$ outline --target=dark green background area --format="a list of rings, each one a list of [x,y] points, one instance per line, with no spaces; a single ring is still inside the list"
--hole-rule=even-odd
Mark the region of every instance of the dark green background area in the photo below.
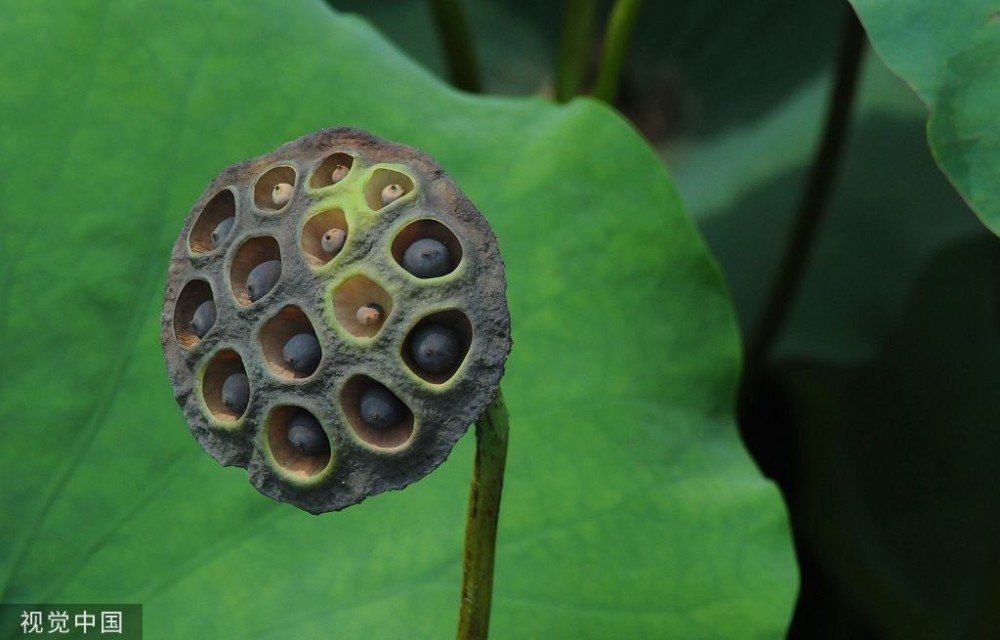
[[[379,496],[341,513],[313,517],[257,495],[240,469],[220,469],[192,439],[172,396],[159,346],[159,317],[169,252],[191,204],[218,170],[324,126],[353,125],[420,148],[439,160],[494,226],[507,266],[515,345],[504,383],[513,425],[498,552],[493,624],[494,637],[776,637],[787,627],[798,583],[785,510],[775,486],[760,477],[739,441],[731,413],[739,367],[738,329],[721,277],[657,154],[615,111],[586,98],[559,106],[540,98],[483,98],[458,94],[402,53],[359,18],[336,15],[321,2],[3,2],[0,29],[0,368],[0,424],[5,435],[0,472],[7,499],[0,527],[0,592],[3,602],[142,602],[147,638],[437,638],[453,634],[458,603],[462,538],[473,445],[466,437],[439,470],[404,491]]]

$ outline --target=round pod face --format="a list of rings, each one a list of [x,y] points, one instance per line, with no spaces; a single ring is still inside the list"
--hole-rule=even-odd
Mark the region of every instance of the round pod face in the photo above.
[[[191,210],[172,253],[163,309],[162,342],[175,394],[195,438],[219,463],[247,468],[251,483],[262,493],[314,513],[342,509],[383,491],[404,487],[438,467],[495,396],[511,344],[504,272],[495,237],[486,221],[437,163],[417,150],[379,139],[355,128],[326,129],[284,145],[268,155],[231,166],[219,174]]]

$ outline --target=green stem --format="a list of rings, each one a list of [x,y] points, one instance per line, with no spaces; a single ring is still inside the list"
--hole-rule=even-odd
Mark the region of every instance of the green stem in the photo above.
[[[498,520],[508,441],[508,415],[502,393],[499,389],[496,397],[476,424],[477,447],[471,486],[467,519],[460,614],[457,638],[461,640],[483,640],[487,639],[492,597],[493,575]]]
[[[587,66],[590,55],[590,46],[595,23],[597,4],[596,0],[568,0],[565,10],[563,30],[560,44],[556,80],[556,99],[560,102],[565,102],[582,93]]]
[[[477,93],[481,92],[481,86],[478,74],[478,67],[469,24],[461,0],[432,0],[431,5],[444,49],[445,56],[452,84],[457,88],[466,91]]]
[[[789,497],[796,487],[793,478],[795,427],[791,424],[786,401],[767,367],[767,357],[786,324],[815,244],[842,159],[865,40],[864,32],[851,7],[845,3],[846,14],[841,30],[835,83],[831,96],[821,142],[813,159],[777,269],[758,320],[746,337],[743,371],[737,407],[740,428],[745,444],[765,475],[776,480]]]
[[[617,0],[612,10],[604,43],[601,62],[593,95],[609,104],[613,104],[617,94],[620,76],[624,63],[626,52],[629,46],[635,22],[642,6],[642,0]]]
[[[835,83],[831,96],[822,140],[811,165],[775,279],[772,284],[755,330],[748,341],[746,358],[748,368],[758,368],[783,327],[801,282],[807,260],[813,249],[822,218],[827,210],[844,149],[865,39],[864,31],[851,7],[845,3],[846,12],[841,32]]]

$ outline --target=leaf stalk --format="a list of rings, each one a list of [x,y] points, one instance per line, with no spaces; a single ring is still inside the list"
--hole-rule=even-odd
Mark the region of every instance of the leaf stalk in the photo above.
[[[431,6],[444,49],[445,58],[452,84],[458,89],[474,93],[480,93],[482,89],[478,71],[478,65],[469,23],[461,0],[431,0]]]
[[[610,15],[593,96],[609,104],[613,104],[617,95],[621,73],[636,21],[644,0],[617,0]]]
[[[497,396],[476,423],[476,438],[477,446],[468,509],[463,567],[463,579],[457,640],[483,640],[487,638],[492,599],[493,578],[498,520],[508,444],[509,418],[502,391],[498,389]]]

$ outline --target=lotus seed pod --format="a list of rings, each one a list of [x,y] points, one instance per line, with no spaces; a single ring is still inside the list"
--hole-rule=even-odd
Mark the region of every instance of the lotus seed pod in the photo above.
[[[326,454],[330,452],[330,443],[319,422],[308,411],[298,410],[290,420],[288,432],[288,441],[294,448],[303,454],[310,456],[317,456]]]
[[[420,278],[431,278],[446,275],[451,269],[451,259],[450,254],[446,246],[438,240],[431,238],[424,238],[416,241],[407,248],[403,260],[403,267],[412,274]]]
[[[283,356],[289,367],[293,370],[300,373],[312,373],[318,365],[321,358],[321,346],[316,336],[310,333],[299,333],[290,338],[283,349]]]
[[[245,411],[249,402],[249,382],[246,373],[233,373],[226,378],[222,388],[222,400],[225,406],[230,409],[238,415],[242,415]]]
[[[331,184],[335,184],[339,182],[344,179],[347,175],[349,171],[349,167],[341,164],[337,164],[334,168],[331,174]]]
[[[270,260],[262,263],[253,268],[249,273],[246,285],[247,291],[251,301],[255,301],[259,300],[263,297],[274,287],[281,275],[281,262],[278,260]]]
[[[275,185],[272,191],[272,202],[276,207],[280,208],[286,205],[291,198],[293,191],[293,186],[290,184],[282,182]]]
[[[427,372],[436,374],[445,372],[455,366],[460,353],[460,342],[459,337],[455,330],[444,324],[436,323],[431,323],[418,328],[414,333],[410,345],[412,358],[419,368]]]
[[[383,205],[387,205],[402,197],[406,192],[400,184],[393,183],[386,186],[381,193],[381,201]]]
[[[326,129],[288,143],[270,153],[232,165],[218,174],[193,206],[173,248],[164,299],[161,338],[174,393],[195,439],[218,463],[246,468],[250,483],[263,494],[315,514],[342,509],[386,491],[403,488],[436,469],[495,397],[512,342],[504,270],[496,239],[487,222],[440,165],[421,152],[352,128]],[[217,318],[202,335],[198,306],[213,300]],[[239,224],[227,229],[220,224],[228,217]],[[218,228],[217,242],[208,236]]]
[[[324,251],[332,256],[337,254],[341,250],[345,243],[346,239],[346,233],[342,230],[338,228],[334,228],[325,232],[321,239],[321,246]]]
[[[219,248],[228,236],[235,222],[235,216],[231,216],[224,219],[216,226],[211,235],[213,248]]]
[[[357,320],[361,325],[366,326],[377,324],[383,319],[384,311],[381,306],[375,303],[369,303],[359,308],[356,314]]]
[[[192,317],[191,326],[198,338],[203,338],[208,331],[214,324],[216,320],[216,307],[214,301],[209,300],[200,304],[196,309]]]

